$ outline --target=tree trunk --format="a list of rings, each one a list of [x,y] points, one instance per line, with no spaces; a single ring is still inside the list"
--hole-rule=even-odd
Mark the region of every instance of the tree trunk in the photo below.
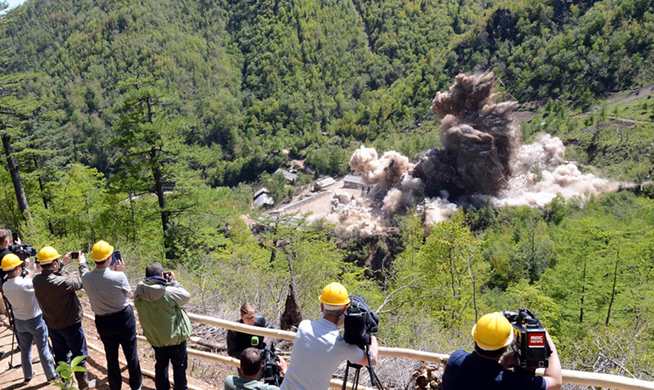
[[[43,200],[44,207],[47,211],[49,208],[49,203],[47,197],[45,193],[45,188],[43,182],[42,176],[40,175],[39,174],[38,179],[39,187],[41,192],[42,202]],[[51,220],[48,220],[48,227],[50,232],[53,236],[55,235],[53,226]],[[38,161],[36,157],[33,157],[34,165],[37,170],[39,169]]]
[[[161,210],[161,216],[163,232],[165,233],[168,229],[170,212],[165,210],[165,203],[166,205],[164,194],[163,180],[161,170],[157,162],[157,152],[153,150],[151,153],[152,163],[152,171],[155,182],[155,192],[157,196],[159,205]]]
[[[16,195],[18,205],[23,218],[27,219],[31,219],[28,202],[25,193],[20,176],[17,163],[13,155],[13,148],[11,144],[11,138],[8,134],[4,133],[2,135],[2,140],[5,152],[7,158],[7,162],[12,180]]]
[[[290,275],[290,286],[289,284],[290,292],[286,299],[284,312],[280,319],[280,325],[282,330],[290,330],[294,327],[297,327],[302,320],[302,312],[298,301],[292,265],[292,258],[291,253],[287,253]]]
[[[584,262],[584,264],[582,280],[582,289],[580,303],[580,313],[579,322],[581,323],[583,322],[584,310],[584,299],[585,291],[586,271],[587,260],[585,257]]]
[[[608,326],[609,324],[611,314],[612,306],[614,300],[616,287],[617,279],[617,275],[619,260],[619,247],[618,245],[615,264],[614,275],[611,297],[609,305],[606,319],[605,324],[605,326]]]

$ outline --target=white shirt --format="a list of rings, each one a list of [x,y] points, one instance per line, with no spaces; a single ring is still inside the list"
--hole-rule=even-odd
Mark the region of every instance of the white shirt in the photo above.
[[[333,373],[340,364],[346,360],[356,364],[364,355],[364,351],[355,345],[345,343],[335,324],[321,317],[320,321],[312,321],[305,320],[300,323],[294,344],[289,367],[281,386],[281,390],[327,390]]]
[[[24,321],[32,319],[42,314],[42,313],[35,296],[32,278],[24,278],[20,276],[9,280],[3,285],[3,290],[5,295],[11,304],[15,318]]]

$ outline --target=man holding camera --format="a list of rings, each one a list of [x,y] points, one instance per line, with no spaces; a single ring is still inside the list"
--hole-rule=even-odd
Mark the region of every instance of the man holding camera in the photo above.
[[[538,390],[560,390],[562,383],[561,364],[555,346],[547,332],[546,339],[552,351],[543,377],[539,377],[526,370],[510,371],[514,361],[513,354],[507,355],[500,363],[500,360],[513,340],[514,330],[508,319],[499,312],[483,315],[472,329],[472,336],[475,341],[474,353],[468,353],[462,350],[455,351],[450,357],[446,365],[442,379],[442,390],[492,389],[501,390]]]
[[[120,390],[122,386],[122,380],[119,362],[119,346],[121,346],[128,366],[130,389],[135,390],[141,389],[142,383],[142,378],[138,356],[135,316],[131,307],[127,301],[127,297],[132,291],[124,271],[124,261],[114,254],[114,247],[102,240],[93,245],[90,256],[95,262],[95,268],[82,276],[83,286],[88,296],[95,319],[96,328],[104,346],[107,362],[108,381],[110,390]]]
[[[240,356],[240,376],[228,376],[225,380],[225,390],[279,390],[277,386],[270,385],[260,381],[264,361],[260,352],[257,348],[251,347],[245,349]],[[285,360],[279,357],[277,364],[282,374],[285,374],[287,370],[287,364]]]
[[[146,278],[137,284],[134,302],[138,312],[141,325],[145,336],[155,351],[155,380],[156,390],[166,390],[170,388],[168,376],[169,361],[173,368],[175,390],[187,390],[186,370],[188,365],[187,358],[186,339],[192,334],[192,328],[189,317],[181,307],[190,300],[190,293],[180,285],[172,271],[164,272],[161,263],[153,262],[146,267]]]
[[[0,268],[6,273],[8,280],[3,287],[5,295],[13,307],[13,312],[15,319],[15,329],[21,351],[21,364],[25,383],[29,382],[34,374],[32,367],[32,342],[36,344],[41,364],[47,380],[52,380],[58,377],[56,373],[48,343],[48,331],[34,293],[33,278],[36,272],[36,268],[31,269],[23,278],[23,263],[29,269],[29,258],[24,262],[12,252],[2,258]]]
[[[60,254],[52,246],[45,246],[38,252],[38,262],[42,269],[41,274],[35,276],[33,282],[36,298],[41,308],[48,330],[52,344],[55,362],[69,362],[68,353],[72,353],[72,358],[79,356],[88,356],[88,351],[84,331],[82,325],[83,310],[75,291],[83,288],[81,277],[72,277],[62,268],[71,261],[72,252],[67,253],[59,262]],[[75,372],[80,390],[92,389],[96,386],[96,380],[89,380],[88,372]],[[78,269],[80,276],[89,271],[84,255],[80,253]],[[86,368],[86,358],[79,365]]]
[[[226,339],[227,343],[228,355],[238,359],[246,348],[252,347],[252,335],[232,330],[228,330]],[[256,308],[251,302],[246,302],[240,307],[241,318],[238,322],[247,325],[268,328],[275,328],[263,316],[256,313]],[[258,337],[259,342],[256,348],[261,349],[265,348],[264,337]]]
[[[368,358],[362,349],[355,345],[347,344],[339,332],[338,328],[343,325],[345,312],[350,301],[347,289],[341,283],[333,282],[323,288],[322,293],[319,298],[321,304],[322,318],[316,321],[302,321],[299,326],[291,357],[290,364],[280,390],[299,390],[328,389],[332,375],[340,363],[346,360],[356,364],[368,366]],[[373,366],[377,363],[378,346],[376,336],[372,335],[369,347],[370,361]]]

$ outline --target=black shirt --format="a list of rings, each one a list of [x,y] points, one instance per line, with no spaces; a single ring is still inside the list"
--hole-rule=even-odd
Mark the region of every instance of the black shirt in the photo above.
[[[231,330],[227,331],[227,343],[228,355],[240,360],[241,352],[250,347],[254,347],[260,350],[265,348],[264,337],[259,336],[259,344],[255,346],[251,344],[252,335],[247,334]],[[274,329],[273,325],[266,321],[266,319],[262,316],[257,314],[255,317],[255,321],[254,326]],[[238,319],[237,323],[243,323],[242,319]]]

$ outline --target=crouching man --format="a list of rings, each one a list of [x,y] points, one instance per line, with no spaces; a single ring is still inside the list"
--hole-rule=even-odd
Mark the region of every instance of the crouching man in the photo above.
[[[144,334],[148,341],[152,345],[155,352],[155,382],[156,390],[166,390],[170,389],[168,371],[169,362],[173,364],[174,390],[187,390],[186,370],[188,365],[186,339],[192,334],[192,327],[189,319],[182,306],[188,302],[191,294],[180,285],[171,270],[165,273],[161,264],[154,261],[146,267],[146,278],[136,286],[134,303],[137,309]]]
[[[260,381],[262,375],[263,361],[259,350],[255,348],[247,348],[241,353],[240,360],[240,366],[241,376],[228,376],[225,380],[225,390],[279,390],[277,386],[270,385]],[[286,361],[278,356],[278,366],[282,374],[286,374],[287,366]]]

